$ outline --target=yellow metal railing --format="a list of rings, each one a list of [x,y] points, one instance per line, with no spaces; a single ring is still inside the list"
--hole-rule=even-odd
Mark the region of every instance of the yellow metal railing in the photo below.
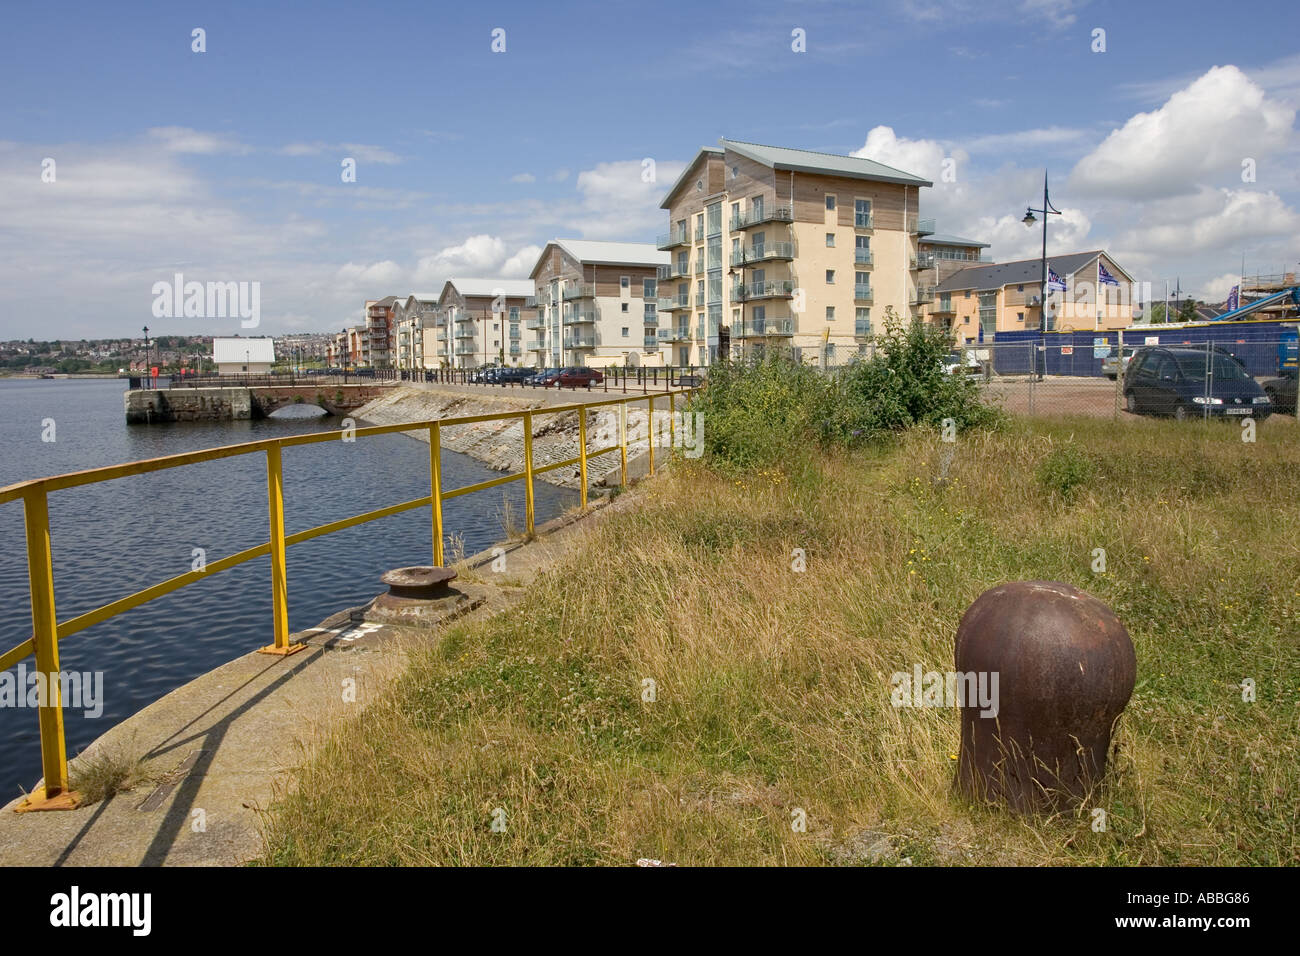
[[[290,642],[286,552],[287,546],[431,504],[433,565],[444,565],[443,503],[447,500],[520,480],[525,481],[526,533],[534,533],[534,480],[537,475],[577,464],[580,469],[580,506],[586,508],[588,459],[619,451],[622,484],[627,485],[628,445],[627,410],[629,403],[647,403],[648,472],[654,474],[654,406],[665,395],[640,395],[512,412],[469,416],[305,434],[217,447],[21,482],[0,489],[0,503],[23,501],[33,626],[33,636],[0,655],[0,672],[34,654],[38,671],[54,678],[45,680],[47,691],[38,707],[44,785],[29,795],[19,810],[71,809],[78,804],[78,795],[70,790],[59,679],[59,640],[216,573],[269,554],[272,568],[273,641],[259,652],[289,656],[305,646]],[[48,493],[125,477],[260,452],[266,455],[270,541],[207,563],[203,570],[192,570],[62,622],[57,621],[48,507]],[[430,494],[290,534],[285,533],[282,450],[287,447],[427,429],[429,440]],[[442,428],[521,418],[524,435],[524,470],[448,491],[442,488],[440,451]],[[576,412],[579,417],[579,447],[577,456],[536,468],[533,458],[533,423],[535,417]],[[608,448],[587,450],[587,411],[606,406],[619,406],[619,441]],[[676,397],[689,397],[692,388],[668,393],[669,441],[675,440]]]

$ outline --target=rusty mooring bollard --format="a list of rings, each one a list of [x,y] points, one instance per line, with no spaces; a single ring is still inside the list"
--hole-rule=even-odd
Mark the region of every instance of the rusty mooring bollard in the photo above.
[[[1080,589],[1060,582],[1028,581],[1005,584],[983,592],[963,615],[956,635],[955,666],[958,674],[998,674],[996,716],[981,716],[981,708],[961,700],[961,741],[956,786],[969,798],[1003,803],[1021,812],[1055,809],[1078,801],[1104,775],[1113,724],[1128,702],[1135,683],[1136,657],[1127,630],[1107,605]]]

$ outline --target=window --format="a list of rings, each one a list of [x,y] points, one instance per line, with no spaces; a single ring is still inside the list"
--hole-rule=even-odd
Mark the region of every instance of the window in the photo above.
[[[825,233],[825,243],[826,247],[831,248],[835,246],[835,233]]]
[[[509,308],[509,317],[510,321],[515,322],[519,321],[520,311],[519,306],[513,306]]]
[[[629,327],[622,327],[621,332],[623,338],[629,337]]]
[[[965,290],[964,292],[964,296],[962,296],[966,299],[970,299],[971,294],[970,290]]]
[[[621,302],[621,313],[629,313],[629,303],[625,302]]]
[[[829,322],[833,322],[835,318],[835,306],[827,306],[825,310],[826,316],[826,320]]]
[[[620,277],[620,288],[623,290],[630,290],[630,277],[625,275]]]
[[[834,284],[835,278],[835,270],[829,268],[826,272],[826,284]]]
[[[707,235],[720,235],[722,231],[722,204],[719,202],[710,205],[705,209],[708,217],[707,224]]]
[[[1017,321],[1023,323],[1024,321],[1024,312],[1017,312]]]
[[[836,196],[832,194],[827,194],[825,197],[825,207],[827,211],[834,211],[836,208]]]
[[[1023,284],[1018,284],[1017,287],[1017,291],[1019,292],[1023,292],[1024,288]]]
[[[871,228],[873,224],[871,205],[871,201],[866,199],[855,199],[855,227],[860,228]]]
[[[643,279],[643,298],[655,298],[657,294],[657,280],[652,278]]]
[[[979,294],[979,324],[986,337],[990,335],[996,331],[997,291],[983,292]]]

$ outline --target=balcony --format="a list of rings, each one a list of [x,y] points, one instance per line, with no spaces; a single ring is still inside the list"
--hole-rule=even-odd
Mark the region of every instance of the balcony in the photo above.
[[[930,303],[934,301],[935,293],[933,287],[920,287],[914,291],[911,297],[911,305],[920,305]]]
[[[874,229],[874,215],[871,213],[859,213],[855,212],[854,219],[854,225],[856,229]]]
[[[873,301],[873,291],[869,285],[859,284],[855,284],[854,289],[854,295],[855,301],[869,303]]]
[[[530,341],[528,347],[528,351],[545,351],[547,347],[543,339],[538,338]]]
[[[781,279],[756,283],[737,283],[732,289],[732,302],[742,302],[774,298],[789,298],[793,296],[796,284],[794,279]]]
[[[794,323],[791,317],[777,317],[776,318],[756,319],[742,322],[739,337],[744,338],[789,337],[794,335]]]
[[[521,336],[521,333],[518,327],[512,327],[509,331],[509,339],[513,341],[519,340]]]
[[[512,356],[519,356],[521,353],[521,349],[519,343],[513,342],[509,345],[508,354]]]
[[[765,206],[760,210],[754,210],[732,217],[729,227],[731,231],[743,230],[769,222],[793,222],[792,207],[777,206],[769,207]]]
[[[563,349],[590,349],[595,348],[596,342],[594,333],[585,334],[575,333],[575,334],[563,336]]]
[[[679,293],[678,295],[670,297],[659,297],[657,301],[657,308],[659,312],[671,312],[683,310],[690,308],[690,297],[689,293]]]
[[[659,329],[658,336],[660,341],[673,342],[685,341],[691,339],[689,326],[679,326],[675,328]]]
[[[595,287],[593,284],[581,283],[566,286],[562,294],[563,301],[570,301],[585,298],[591,298],[595,296]]]
[[[674,228],[669,233],[658,236],[656,244],[657,249],[664,251],[680,246],[690,244],[690,235],[688,230],[683,228]]]
[[[869,249],[856,248],[855,251],[855,265],[870,267],[874,265],[874,256],[872,251]]]
[[[472,355],[476,353],[476,350],[472,344],[467,344],[463,343],[457,345],[454,351],[456,355]]]
[[[536,295],[526,296],[524,302],[524,308],[536,308],[538,298]]]
[[[644,340],[643,345],[643,350],[649,352],[657,351],[659,347],[659,341],[657,337],[646,336]]]
[[[730,255],[730,266],[742,266],[753,263],[784,260],[789,261],[795,258],[794,242],[780,241],[740,249],[737,253]]]
[[[706,322],[698,322],[696,328],[696,338],[702,341],[706,339],[706,334],[711,337],[715,337],[719,334],[718,321]]]
[[[870,338],[873,334],[871,322],[869,319],[855,319],[855,323],[854,334],[855,338]]]
[[[924,253],[911,257],[911,270],[922,270],[934,267],[936,261],[934,255],[930,253]]]
[[[689,262],[683,263],[674,263],[667,265],[661,265],[657,267],[657,277],[659,281],[666,281],[672,279],[690,278]]]
[[[936,222],[934,218],[913,220],[911,231],[920,236],[934,234]]]
[[[594,324],[597,320],[598,316],[595,311],[590,310],[586,311],[576,311],[566,315],[563,318],[563,325],[575,325]]]
[[[459,324],[454,337],[457,339],[472,339],[475,337],[475,333],[472,327],[468,326],[459,326]]]

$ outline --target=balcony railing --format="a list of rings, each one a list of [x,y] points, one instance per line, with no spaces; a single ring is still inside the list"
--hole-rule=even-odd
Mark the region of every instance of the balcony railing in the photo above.
[[[535,308],[537,305],[538,297],[535,295],[532,295],[525,297],[524,304],[524,308]]]
[[[659,330],[658,335],[660,341],[676,342],[686,340],[690,338],[690,331],[689,326],[679,326],[675,328],[665,328]]]
[[[657,337],[650,337],[648,336],[644,338],[643,347],[644,351],[656,351],[659,347],[659,341]]]
[[[743,247],[730,257],[730,265],[737,266],[760,262],[774,260],[793,260],[795,256],[794,243],[787,241],[768,242],[759,246]]]
[[[854,222],[855,228],[862,229],[874,229],[874,215],[871,213],[859,213],[855,212],[854,217]]]
[[[668,250],[681,245],[686,245],[690,243],[689,233],[687,229],[679,228],[673,228],[669,233],[658,235],[656,245],[659,250]]]
[[[596,322],[598,317],[596,311],[576,311],[566,315],[563,318],[563,324],[568,325],[591,324]]]
[[[871,322],[869,319],[855,319],[854,336],[860,338],[869,337],[873,334]]]
[[[918,235],[932,235],[935,231],[935,218],[914,220],[911,231]]]
[[[519,340],[521,336],[521,333],[518,327],[512,327],[509,331],[508,335],[510,340]]]
[[[793,296],[796,285],[794,279],[781,279],[754,283],[737,283],[732,289],[732,302],[742,302],[759,299],[776,298],[788,298]]]
[[[869,302],[873,301],[873,293],[871,285],[855,284],[854,289],[854,295],[855,301],[865,302]]]
[[[661,312],[671,312],[686,309],[690,307],[690,297],[689,293],[679,293],[678,295],[669,297],[659,297],[657,301],[657,309]]]
[[[933,254],[929,253],[923,253],[911,258],[911,269],[916,270],[922,270],[932,268],[935,264],[935,258]]]
[[[874,256],[872,251],[868,249],[857,248],[855,251],[855,264],[861,266],[874,266]]]
[[[475,333],[473,328],[469,326],[460,326],[459,323],[455,333],[455,339],[471,339],[475,337]]]
[[[747,229],[753,226],[769,222],[793,222],[792,208],[781,206],[764,207],[761,211],[752,209],[745,213],[735,215],[731,218],[730,227],[732,231]]]
[[[794,322],[791,317],[783,317],[773,318],[769,317],[764,319],[753,319],[741,323],[740,337],[745,338],[768,337],[788,337],[794,335]]]
[[[594,348],[596,343],[594,334],[574,334],[572,335],[566,335],[563,339],[563,348],[568,349],[587,349]]]
[[[705,237],[705,231],[703,225],[699,225],[695,230],[694,238],[696,242],[702,241]]]
[[[530,351],[545,351],[547,347],[543,339],[539,338],[535,338],[529,342],[528,349]]]
[[[546,328],[546,321],[544,317],[537,317],[526,320],[525,324],[525,328],[532,331],[538,331]]]
[[[719,333],[719,323],[715,320],[710,322],[699,322],[696,326],[696,338],[703,341],[708,336],[716,337]]]
[[[569,301],[577,299],[594,297],[595,293],[595,288],[593,284],[581,283],[567,286],[563,291],[562,295],[563,301]]]
[[[679,263],[675,262],[668,265],[661,265],[657,267],[657,277],[659,281],[666,281],[672,279],[677,279],[690,276],[689,261],[684,263]]]
[[[508,354],[512,356],[519,356],[521,353],[521,349],[519,343],[513,342],[509,345]]]
[[[475,348],[472,344],[458,344],[454,350],[456,355],[470,355],[475,354],[477,350]]]
[[[933,287],[920,287],[913,292],[911,299],[911,304],[916,305],[927,304],[934,301],[935,293]]]

